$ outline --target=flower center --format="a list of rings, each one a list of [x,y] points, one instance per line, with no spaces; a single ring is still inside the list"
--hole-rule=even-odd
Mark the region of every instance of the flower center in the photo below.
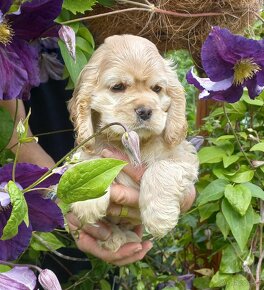
[[[14,32],[10,25],[6,22],[2,22],[1,24],[0,22],[0,43],[4,44],[5,45],[9,44],[10,43],[12,38],[14,34]]]
[[[244,59],[238,60],[234,66],[234,84],[237,85],[241,85],[243,84],[245,80],[250,79],[261,69],[253,60],[252,58],[246,58],[248,59]]]

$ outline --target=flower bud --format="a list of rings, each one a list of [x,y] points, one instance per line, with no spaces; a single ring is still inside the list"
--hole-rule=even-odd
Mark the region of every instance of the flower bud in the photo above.
[[[62,290],[62,289],[58,280],[57,276],[52,271],[48,269],[45,269],[41,271],[38,277],[38,280],[41,285],[44,289],[45,290]]]
[[[140,153],[139,142],[139,138],[138,134],[134,131],[129,131],[131,132],[125,132],[122,136],[122,143],[126,149],[127,149],[128,153],[136,165],[139,165],[141,162]]]
[[[257,168],[264,165],[264,161],[257,160],[253,160],[251,163],[254,168]]]
[[[16,129],[18,134],[21,136],[25,133],[25,127],[22,121],[23,120],[20,120],[17,125],[17,128]]]
[[[69,52],[71,57],[72,57],[75,62],[76,62],[76,51],[75,47],[76,43],[75,33],[73,29],[70,26],[62,25],[58,33],[61,40],[64,41]]]

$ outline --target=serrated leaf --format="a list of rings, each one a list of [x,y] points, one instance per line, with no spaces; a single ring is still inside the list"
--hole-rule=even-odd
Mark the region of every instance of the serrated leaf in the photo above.
[[[264,191],[258,186],[252,183],[246,182],[248,183],[241,183],[250,190],[252,197],[260,198],[260,199],[264,200]]]
[[[264,142],[260,142],[260,143],[254,145],[250,150],[251,151],[260,151],[264,152]]]
[[[231,231],[241,250],[242,251],[243,251],[248,241],[251,232],[254,225],[255,224],[259,222],[260,218],[254,211],[251,204],[247,210],[246,215],[242,216],[234,210],[227,200],[223,198],[222,205],[222,212],[229,226]]]
[[[232,155],[230,156],[224,156],[223,159],[224,168],[226,168],[237,161],[239,158],[240,157],[236,155]]]
[[[230,231],[230,228],[224,216],[220,211],[218,214],[217,212],[216,219],[216,224],[221,231],[224,237],[224,239],[226,239]]]
[[[231,186],[233,185],[227,185],[225,189],[225,196],[231,205],[239,214],[243,216],[246,212],[250,204],[251,200],[251,191],[246,187],[242,184],[238,184],[240,185]]]
[[[231,275],[229,274],[222,273],[219,271],[218,270],[212,278],[209,285],[210,288],[219,287],[224,287],[226,284],[228,279],[230,279]]]
[[[48,246],[54,250],[56,250],[62,247],[66,247],[65,246],[55,235],[50,232],[43,232],[39,233],[36,233],[36,236],[37,235],[45,241],[48,245]],[[49,251],[49,249],[42,244],[33,236],[30,245],[34,250],[39,251]]]
[[[215,180],[205,187],[205,188],[199,195],[197,199],[197,201],[198,205],[202,205],[208,203],[208,202],[217,200],[221,198],[224,194],[225,188],[228,183],[228,181],[222,179],[219,179]]]
[[[236,183],[242,183],[249,182],[254,176],[254,171],[252,170],[246,170],[248,171],[238,172],[234,175],[235,176],[230,177],[230,180]]]
[[[231,274],[239,272],[242,270],[242,262],[238,254],[240,254],[240,252],[236,244],[235,246],[231,245],[228,245],[222,252],[222,257],[219,270],[220,270],[221,273],[227,274]]]
[[[91,10],[93,5],[98,1],[94,0],[64,0],[63,3],[62,7],[70,11],[74,14],[78,13],[76,12],[83,13],[86,11]]]
[[[118,174],[127,163],[123,161],[109,158],[105,158],[101,159],[98,159],[87,161],[82,162],[74,166],[66,171],[61,178],[58,186],[57,193],[58,197],[65,203],[70,203],[95,198],[102,196]]]
[[[69,53],[65,44],[63,41],[59,40],[58,43],[65,65],[74,84],[76,84],[76,82],[78,78],[80,73],[83,68],[87,63],[87,59],[84,53],[80,48],[76,47],[76,64],[74,61],[70,56],[69,58]]]
[[[198,207],[199,212],[200,216],[200,220],[201,222],[207,219],[215,212],[219,210],[219,204],[217,203],[209,203]]]
[[[236,289],[243,290],[248,290],[250,289],[250,285],[247,279],[243,275],[239,274],[229,277],[231,278],[227,280],[226,288],[224,289],[229,290],[238,290]]]
[[[224,150],[220,148],[215,146],[210,146],[212,147],[205,147],[201,149],[198,153],[200,164],[209,163],[217,163],[221,161],[226,154]]]
[[[9,193],[12,206],[12,209],[11,214],[8,221],[3,230],[3,234],[1,238],[3,240],[7,240],[17,235],[19,226],[23,221],[28,222],[28,207],[26,201],[22,192],[13,181],[9,181],[8,184],[8,193]]]
[[[9,112],[5,109],[0,107],[0,150],[1,150],[7,146],[12,135],[13,131],[13,120]]]

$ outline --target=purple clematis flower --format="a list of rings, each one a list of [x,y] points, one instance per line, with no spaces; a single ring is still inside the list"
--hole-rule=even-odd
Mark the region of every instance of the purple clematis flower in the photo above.
[[[28,247],[31,237],[32,231],[48,232],[53,230],[57,227],[64,227],[64,220],[60,209],[52,200],[43,198],[41,194],[37,191],[31,191],[24,194],[28,206],[29,222],[29,228],[23,221],[18,228],[18,234],[9,240],[0,240],[0,260],[14,260]],[[16,182],[18,186],[24,189],[40,178],[44,174],[49,170],[38,166],[26,163],[18,163],[16,167]],[[5,226],[10,216],[12,207],[10,204],[7,204],[7,196],[2,193],[5,183],[12,179],[12,164],[8,164],[1,168],[0,169],[0,238],[2,235],[4,226]],[[37,186],[40,187],[48,187],[51,185],[57,184],[60,178],[60,174],[54,174],[46,179]]]
[[[6,100],[18,98],[21,99],[28,99],[30,95],[30,88],[40,85],[39,58],[39,47],[31,42],[39,37],[58,36],[59,25],[54,24],[54,19],[60,14],[63,0],[35,0],[24,2],[20,7],[19,13],[7,14],[12,4],[13,0],[0,0],[0,87],[0,100]]]
[[[200,78],[194,74],[193,69],[188,72],[186,77],[188,82],[198,88],[201,92],[199,96],[200,99],[206,99],[210,98],[221,101],[226,101],[230,103],[234,103],[240,99],[243,93],[245,86],[248,90],[249,96],[252,100],[259,95],[264,89],[264,40],[257,40],[249,39],[239,35],[235,35],[226,29],[222,29],[218,27],[213,27],[211,32],[202,47],[201,56],[203,68],[208,77],[209,78]]]

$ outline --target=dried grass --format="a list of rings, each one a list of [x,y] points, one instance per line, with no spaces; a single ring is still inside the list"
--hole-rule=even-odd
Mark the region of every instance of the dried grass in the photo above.
[[[255,21],[263,5],[263,0],[165,0],[149,0],[148,2],[152,4],[157,8],[169,11],[188,14],[192,14],[203,13],[204,15],[197,17],[183,17],[156,12],[144,11],[133,11],[100,17],[98,18],[87,20],[87,25],[95,37],[96,43],[101,44],[106,37],[115,34],[126,34],[126,33],[138,35],[145,37],[153,41],[162,52],[174,49],[188,49],[199,66],[200,62],[200,49],[212,26],[219,26],[227,28],[234,33],[241,33]],[[87,16],[134,7],[137,7],[128,3],[124,5],[124,4],[118,4],[111,8],[106,8],[102,6],[98,5]],[[134,0],[134,2],[144,4],[148,1],[140,0]],[[208,16],[211,12],[222,14],[220,15]]]

